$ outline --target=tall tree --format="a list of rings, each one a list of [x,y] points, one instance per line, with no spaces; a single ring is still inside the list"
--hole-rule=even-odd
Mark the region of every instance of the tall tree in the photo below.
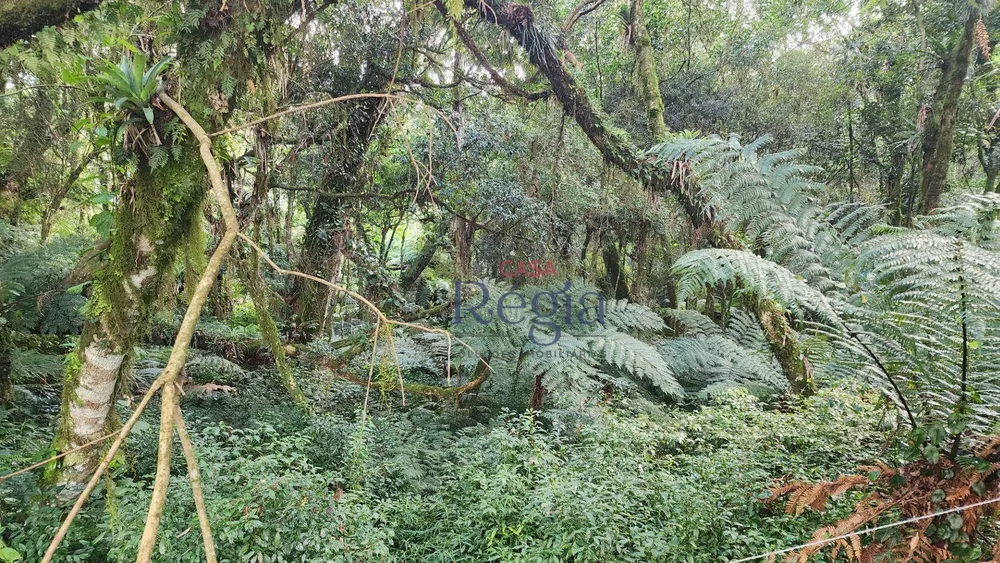
[[[53,478],[64,486],[65,497],[74,497],[87,481],[101,458],[100,448],[75,449],[114,429],[119,423],[113,411],[114,398],[126,388],[123,376],[132,359],[135,342],[147,331],[157,298],[174,282],[174,263],[191,242],[192,223],[201,224],[207,173],[200,158],[198,140],[173,134],[167,124],[171,114],[163,109],[133,107],[124,118],[147,123],[146,108],[152,113],[152,125],[137,132],[122,159],[132,159],[131,174],[117,189],[119,194],[114,226],[106,254],[100,253],[88,265],[94,280],[90,303],[90,314],[66,369],[59,426],[54,441],[54,449],[70,452]],[[266,72],[275,43],[283,36],[280,27],[300,4],[289,1],[282,4],[245,6],[236,3],[223,18],[218,11],[206,10],[197,26],[179,29],[170,47],[185,70],[186,101],[203,123],[220,126],[247,95],[253,79],[261,80],[260,73]],[[226,72],[220,74],[212,61],[207,62],[200,56],[205,43],[220,40]],[[153,157],[157,139],[172,146],[162,147],[159,162]],[[269,34],[259,34],[253,29],[270,30]]]
[[[937,208],[946,186],[954,142],[955,127],[959,104],[959,100],[968,71],[973,50],[975,28],[980,19],[980,11],[978,7],[970,10],[960,34],[949,55],[941,61],[941,76],[931,104],[927,111],[924,127],[922,176],[920,187],[920,213],[929,214]]]

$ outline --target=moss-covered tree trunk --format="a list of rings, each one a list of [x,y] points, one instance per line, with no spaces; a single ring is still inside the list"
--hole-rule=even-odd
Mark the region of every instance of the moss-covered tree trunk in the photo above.
[[[621,257],[617,245],[612,240],[606,240],[602,246],[602,250],[601,255],[605,270],[606,282],[609,292],[612,293],[615,299],[629,299],[630,297],[628,286],[625,275],[621,267]]]
[[[448,221],[439,217],[436,222],[433,233],[429,236],[412,262],[402,271],[400,281],[400,286],[403,291],[408,291],[415,285],[423,272],[432,261],[437,251],[446,239],[449,227]]]
[[[632,37],[636,54],[637,71],[640,88],[646,106],[647,124],[653,143],[662,141],[667,133],[667,128],[664,121],[664,107],[661,95],[652,44],[646,25],[642,0],[632,0],[630,8],[630,14],[632,26]]]
[[[333,273],[335,264],[344,250],[347,243],[349,222],[348,209],[342,196],[358,187],[373,133],[382,116],[379,101],[368,99],[353,105],[349,110],[341,132],[342,140],[332,147],[328,165],[330,170],[324,179],[321,192],[317,194],[307,221],[304,246],[299,257],[298,270],[328,280]],[[291,299],[299,325],[298,337],[308,337],[325,324],[327,289],[311,281],[295,278]],[[376,89],[380,87],[380,83],[374,85]]]
[[[287,359],[277,326],[270,312],[267,295],[268,291],[265,281],[259,270],[259,259],[257,253],[251,253],[249,257],[244,258],[241,265],[244,271],[245,282],[255,308],[262,338],[273,356],[276,368],[283,384],[295,403],[303,408],[307,405],[306,397],[298,385]]]
[[[13,404],[14,396],[12,376],[12,349],[11,334],[6,319],[0,317],[0,407],[8,407]]]
[[[347,210],[337,193],[328,191],[317,195],[307,221],[304,243],[298,262],[298,270],[328,280],[334,271],[334,267],[347,243],[348,231]],[[296,339],[307,339],[315,334],[325,323],[326,288],[314,282],[297,278],[293,284],[292,301],[298,328],[296,332]]]
[[[19,40],[28,39],[34,34],[48,26],[58,25],[70,20],[77,14],[94,9],[100,4],[102,0],[3,0],[0,4],[0,49],[7,47]]]
[[[923,141],[923,161],[920,191],[921,198],[920,209],[921,214],[928,214],[937,208],[946,185],[954,139],[954,133],[959,101],[970,63],[974,41],[974,28],[979,16],[978,10],[972,10],[962,30],[962,34],[948,58],[942,61],[940,78],[929,114],[926,120]]]
[[[791,327],[782,307],[774,301],[767,298],[749,299],[748,307],[758,320],[768,342],[770,348],[778,362],[789,384],[790,391],[795,394],[807,396],[813,394],[816,389],[811,366],[797,341],[797,337]]]
[[[171,162],[152,172],[147,163],[141,162],[134,178],[123,187],[108,256],[94,275],[93,289],[90,298],[91,315],[84,326],[77,347],[68,364],[63,390],[61,412],[53,449],[63,451],[81,446],[111,431],[119,422],[113,414],[113,406],[116,396],[123,391],[123,371],[130,364],[134,343],[147,329],[154,305],[165,281],[172,280],[174,263],[190,229],[190,224],[202,211],[205,173],[195,151],[189,149],[183,152],[180,160]],[[73,497],[84,485],[99,461],[102,447],[98,445],[66,456],[52,478],[65,487],[64,496]]]

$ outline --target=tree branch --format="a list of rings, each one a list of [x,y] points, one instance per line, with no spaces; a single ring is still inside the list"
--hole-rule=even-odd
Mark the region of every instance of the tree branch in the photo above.
[[[158,380],[162,380],[164,385],[161,403],[161,414],[157,464],[154,488],[137,558],[137,563],[150,563],[170,481],[170,462],[173,444],[174,414],[177,399],[175,381],[185,362],[188,348],[203,307],[220,269],[237,237],[239,230],[237,216],[230,200],[217,163],[213,154],[211,138],[190,114],[166,93],[159,93],[160,100],[178,116],[199,141],[201,157],[207,169],[212,189],[222,214],[226,230],[208,262],[193,294],[177,335],[167,364]]]
[[[460,21],[450,16],[446,7],[441,0],[435,0],[435,4],[442,16],[451,21],[459,37],[468,50],[485,70],[495,84],[510,94],[521,97],[529,101],[546,99],[550,96],[550,92],[546,91],[532,93],[508,81],[494,68]]]
[[[207,513],[202,484],[198,467],[197,458],[190,436],[186,428],[183,416],[180,407],[176,405],[174,417],[178,436],[180,440],[188,469],[193,498],[206,551],[206,563],[217,563],[214,540]]]
[[[713,239],[725,236],[714,216],[706,197],[698,191],[686,180],[686,163],[660,162],[646,155],[630,143],[622,131],[614,129],[605,122],[605,118],[594,108],[584,88],[579,84],[563,62],[564,42],[562,36],[555,36],[535,26],[532,12],[527,6],[495,0],[464,0],[465,6],[479,14],[480,19],[497,25],[507,30],[527,54],[530,62],[545,74],[555,95],[568,115],[572,116],[604,159],[653,191],[672,193],[681,205],[695,228],[707,228],[714,232],[709,235]]]

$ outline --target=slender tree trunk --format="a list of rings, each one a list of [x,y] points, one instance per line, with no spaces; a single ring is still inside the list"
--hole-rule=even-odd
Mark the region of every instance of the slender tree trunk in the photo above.
[[[401,274],[400,286],[403,291],[407,291],[413,287],[419,279],[420,276],[433,259],[442,242],[447,236],[448,226],[448,222],[442,218],[438,218],[435,227],[433,235],[425,242],[418,254],[414,259],[405,269]]]
[[[545,390],[543,383],[543,376],[540,374],[535,376],[532,393],[529,402],[529,408],[533,411],[541,411],[544,402]]]
[[[993,193],[997,191],[997,183],[998,173],[1000,173],[1000,169],[992,167],[986,170],[986,175],[984,187],[984,193]]]
[[[642,217],[640,225],[637,235],[635,258],[635,276],[632,284],[630,293],[633,300],[640,301],[644,301],[647,295],[646,280],[646,275],[648,251],[648,247],[650,236],[650,222],[648,218]]]
[[[607,240],[602,247],[602,257],[605,268],[607,282],[609,289],[614,295],[615,299],[629,299],[629,292],[624,272],[621,269],[621,257],[617,246],[613,241]]]
[[[12,375],[12,357],[11,359],[12,349],[11,335],[6,319],[0,318],[0,335],[0,407],[10,407],[13,403],[14,397]]]
[[[469,279],[471,274],[472,262],[472,252],[476,229],[474,225],[471,224],[463,218],[455,216],[453,227],[453,233],[454,243],[456,250],[456,265],[459,275],[464,279]]]
[[[897,150],[893,155],[888,169],[886,175],[884,201],[889,211],[890,224],[899,225],[902,219],[903,213],[903,192],[902,190],[907,154],[901,150]]]
[[[637,70],[641,91],[645,100],[648,127],[653,143],[661,142],[667,134],[667,130],[664,120],[664,107],[660,90],[651,40],[646,26],[643,7],[643,0],[632,0],[630,10],[632,25],[632,31],[637,60]]]
[[[247,288],[255,308],[262,338],[268,347],[274,359],[276,368],[283,384],[295,403],[303,408],[307,405],[306,397],[298,385],[291,367],[288,363],[277,326],[269,310],[267,295],[267,287],[259,268],[259,257],[255,252],[251,252],[249,257],[244,258],[242,262]]]
[[[286,203],[287,207],[284,219],[284,241],[287,259],[290,263],[295,263],[295,251],[293,239],[293,220],[295,208],[295,202],[294,191],[288,190],[286,198]]]
[[[40,238],[42,243],[46,242],[51,230],[52,225],[59,210],[63,202],[89,163],[95,159],[98,153],[97,151],[92,151],[84,157],[82,161],[72,170],[66,179],[53,194],[50,203],[42,213],[41,220],[41,231]]]
[[[934,96],[931,112],[926,121],[923,142],[923,165],[920,192],[921,196],[920,213],[927,215],[937,208],[946,185],[954,139],[954,131],[960,97],[970,63],[974,41],[974,26],[979,17],[978,9],[972,11],[965,23],[961,36],[949,58],[942,62],[942,74]]]

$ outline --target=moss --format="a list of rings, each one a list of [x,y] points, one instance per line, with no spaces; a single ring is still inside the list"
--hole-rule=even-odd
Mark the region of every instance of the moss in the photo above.
[[[75,435],[69,407],[78,400],[77,391],[86,348],[96,339],[104,349],[124,356],[121,373],[128,373],[135,341],[148,330],[151,310],[164,281],[172,281],[174,262],[190,231],[194,216],[200,216],[204,199],[205,172],[194,146],[187,145],[180,156],[153,172],[141,158],[135,177],[124,186],[108,254],[101,268],[96,272],[89,305],[88,316],[74,352],[69,355],[65,374],[59,427],[52,448],[61,451]],[[63,465],[77,465],[94,461],[99,450],[65,457]],[[106,423],[109,432],[121,425],[113,410]],[[114,393],[119,394],[130,385],[120,377]],[[46,479],[58,479],[58,467],[46,469]],[[133,275],[142,279],[137,289],[133,283]]]
[[[243,261],[242,268],[247,288],[253,302],[262,338],[267,345],[274,359],[275,364],[283,383],[296,404],[305,407],[307,403],[305,395],[297,383],[287,360],[284,348],[281,342],[279,332],[267,305],[267,287],[259,271],[257,254],[253,254]]]
[[[207,253],[208,237],[203,225],[203,215],[199,213],[192,215],[189,227],[187,239],[184,248],[184,273],[185,301],[190,302],[200,277],[204,271],[207,263]]]
[[[646,102],[648,127],[654,143],[664,138],[668,132],[664,122],[664,108],[659,86],[652,45],[645,23],[642,0],[633,0],[632,11],[632,20],[635,37],[635,47],[637,59],[637,69],[642,92]]]
[[[132,201],[124,201],[117,217],[107,266],[98,276],[98,302],[95,309],[109,333],[112,349],[128,352],[137,337],[147,330],[151,311],[165,283],[171,281],[179,247],[183,248],[195,217],[200,217],[204,194],[205,172],[193,145],[186,145],[178,158],[169,162],[155,171],[150,170],[147,163],[141,162],[133,182],[127,184],[125,197]],[[132,275],[150,275],[137,290],[132,283]]]

